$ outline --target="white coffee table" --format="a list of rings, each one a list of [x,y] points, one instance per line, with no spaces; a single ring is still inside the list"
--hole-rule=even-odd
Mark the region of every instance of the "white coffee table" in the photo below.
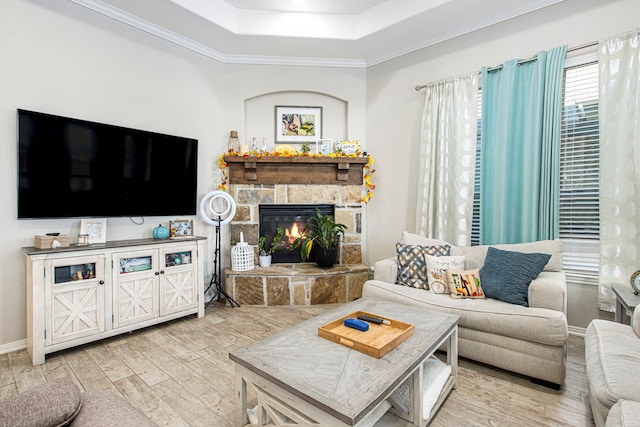
[[[376,300],[358,300],[232,352],[229,356],[235,363],[237,396],[236,409],[236,426],[247,426],[247,388],[251,387],[257,395],[259,416],[258,425],[285,425],[354,426],[372,425],[389,410],[389,397],[404,381],[409,381],[408,412],[393,406],[389,411],[404,425],[425,426],[429,420],[422,419],[423,364],[441,345],[446,344],[447,362],[451,368],[451,373],[431,413],[430,419],[457,382],[457,330],[458,316],[440,313],[423,308]],[[318,336],[318,327],[355,311],[364,311],[415,325],[415,334],[379,360]]]

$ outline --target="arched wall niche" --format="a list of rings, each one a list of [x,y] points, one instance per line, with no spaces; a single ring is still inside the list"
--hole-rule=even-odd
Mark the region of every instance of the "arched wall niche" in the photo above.
[[[250,144],[254,136],[259,144],[264,136],[270,144],[274,144],[275,134],[275,106],[322,107],[322,139],[343,140],[348,139],[348,101],[323,93],[311,91],[299,91],[291,90],[272,92],[258,95],[244,100],[244,132],[240,135],[241,143]]]

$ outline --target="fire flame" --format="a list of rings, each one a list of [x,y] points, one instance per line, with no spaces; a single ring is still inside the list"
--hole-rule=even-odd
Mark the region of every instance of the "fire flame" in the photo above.
[[[301,236],[297,223],[294,222],[290,229],[286,229],[285,232],[285,236],[288,240],[291,245],[295,240],[297,238]]]

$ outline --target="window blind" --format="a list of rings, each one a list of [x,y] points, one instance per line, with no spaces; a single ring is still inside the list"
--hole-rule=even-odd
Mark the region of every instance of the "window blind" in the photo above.
[[[598,66],[597,61],[565,68],[564,76],[560,156],[560,201],[559,236],[563,243],[564,270],[567,274],[567,283],[597,285],[599,264],[599,138],[598,99]]]
[[[477,136],[476,159],[475,167],[473,211],[471,237],[471,245],[479,245],[480,239],[480,191],[481,149],[482,116],[482,89],[478,88],[477,105]]]

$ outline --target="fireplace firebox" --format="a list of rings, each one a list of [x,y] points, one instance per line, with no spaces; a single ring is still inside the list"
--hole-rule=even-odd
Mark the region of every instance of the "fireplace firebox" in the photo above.
[[[335,215],[335,205],[331,204],[270,204],[268,205],[259,205],[259,236],[266,236],[266,246],[270,247],[276,232],[277,228],[283,228],[285,232],[284,236],[278,244],[275,251],[272,255],[272,263],[299,263],[303,261],[298,250],[291,250],[294,240],[301,235],[308,222],[309,218],[316,215],[316,210],[325,215]]]

